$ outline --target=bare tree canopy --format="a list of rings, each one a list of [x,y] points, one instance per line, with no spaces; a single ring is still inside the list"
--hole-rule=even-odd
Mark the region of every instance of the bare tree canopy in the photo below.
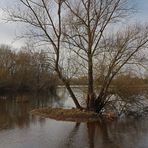
[[[108,90],[113,79],[126,64],[137,64],[141,62],[143,58],[143,51],[147,49],[148,37],[148,26],[135,24],[129,25],[124,28],[114,30],[115,27],[119,28],[119,24],[133,12],[133,10],[128,0],[18,0],[19,5],[15,8],[7,10],[9,15],[8,20],[15,22],[21,22],[29,25],[27,33],[23,35],[35,39],[36,43],[46,45],[50,54],[50,58],[57,74],[69,92],[77,108],[82,108],[70,86],[70,77],[81,75],[83,72],[87,79],[88,83],[87,102],[87,109],[99,112],[102,110],[109,101],[110,97]],[[101,88],[95,94],[94,86],[94,82],[97,76],[97,70],[100,70],[101,76]]]

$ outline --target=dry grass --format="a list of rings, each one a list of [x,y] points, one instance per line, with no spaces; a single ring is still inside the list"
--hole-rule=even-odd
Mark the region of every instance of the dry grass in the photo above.
[[[31,110],[31,114],[38,115],[44,117],[51,118],[57,120],[67,121],[82,122],[87,122],[98,121],[100,119],[98,115],[96,113],[89,111],[82,110],[76,109],[71,108],[73,109],[54,108],[48,107],[49,108],[36,109],[32,111]]]

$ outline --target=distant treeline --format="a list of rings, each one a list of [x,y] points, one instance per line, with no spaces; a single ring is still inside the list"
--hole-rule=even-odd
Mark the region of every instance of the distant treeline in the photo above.
[[[148,77],[145,76],[144,78],[140,77],[133,73],[127,73],[129,72],[122,74],[121,74],[116,77],[112,82],[111,84],[115,86],[117,85],[118,87],[118,85],[131,86],[142,86],[146,85],[147,87],[148,83]],[[88,83],[87,76],[81,76],[83,77],[73,78],[71,79],[70,82],[71,85],[88,85]],[[101,76],[100,77],[95,79],[95,83],[96,87],[98,85],[102,85],[102,79],[106,77]],[[62,83],[61,84],[62,86]]]
[[[10,47],[6,45],[0,45],[0,92],[7,91],[54,91],[57,85],[63,85],[63,84],[59,79],[51,68],[51,63],[49,62],[50,60],[46,52],[40,51],[34,51],[34,52],[30,50],[25,47],[20,50],[17,52]],[[127,87],[129,89],[128,87],[137,87],[137,89],[142,86],[147,87],[148,85],[148,76],[141,78],[134,74],[130,73],[119,74],[112,82],[112,85],[117,86],[117,88],[123,87]],[[88,83],[87,76],[79,76],[81,77],[76,77],[69,80],[70,85],[88,85]],[[102,85],[102,82],[105,77],[101,75],[97,77],[99,78],[95,78],[95,85],[96,87]]]
[[[47,55],[43,52],[42,51],[38,52],[32,52],[28,50],[23,49],[17,52],[16,52],[10,48],[11,47],[5,45],[1,45],[0,48],[0,92],[7,91],[45,91],[54,90],[56,86],[57,82],[56,83],[56,78],[53,72],[49,67]]]

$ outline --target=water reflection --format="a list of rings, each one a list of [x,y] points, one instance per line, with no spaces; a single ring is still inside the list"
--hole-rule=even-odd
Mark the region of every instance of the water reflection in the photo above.
[[[34,95],[26,94],[15,94],[17,95],[12,94],[14,95],[9,95],[1,96],[0,99],[0,129],[7,128],[13,128],[16,126],[20,128],[28,127],[31,122],[36,122],[36,117],[34,116],[29,115],[29,113],[32,109],[42,107],[46,107],[50,105],[55,105],[55,102],[60,105],[59,101],[58,100],[59,98],[55,96],[54,98],[53,95],[47,96],[49,95],[33,94]],[[43,120],[42,118],[40,122],[43,122],[44,118]]]
[[[72,147],[74,140],[77,135],[78,131],[79,133],[80,123],[76,123],[72,129],[67,137],[66,136],[65,143],[64,142],[63,146],[60,147],[62,148],[68,148]],[[67,142],[66,140],[67,138]]]
[[[116,121],[112,123],[101,122],[85,123],[77,123],[71,127],[71,131],[65,131],[68,132],[68,137],[66,134],[65,139],[66,140],[61,141],[57,147],[58,148],[79,148],[83,147],[90,148],[99,148],[97,147],[104,148],[147,148],[148,142],[147,143],[148,137],[148,133],[147,124],[148,122],[146,120],[142,121],[130,121],[132,120],[124,122],[122,121]]]
[[[92,123],[87,123],[88,132],[89,146],[91,148],[95,148],[97,144],[98,145],[101,147],[111,147],[115,148],[118,147],[116,143],[113,143],[115,142],[111,140],[108,129],[107,124],[104,122],[96,122]]]
[[[115,121],[111,123],[105,122],[99,122],[91,123],[87,123],[88,132],[89,146],[91,148],[95,148],[98,146],[104,148],[140,148],[138,147],[146,148],[148,144],[147,139],[148,141],[148,130],[147,125],[148,121],[146,119],[141,121],[130,119],[128,121],[128,119],[124,121]]]
[[[35,108],[41,107],[45,107],[50,105],[55,106],[60,106],[71,105],[64,95],[61,93],[64,96],[60,100],[60,94],[56,95],[51,95],[49,96],[36,94],[32,95],[23,95],[25,94],[17,95],[8,95],[0,97],[0,148],[35,148],[70,148],[99,148],[97,147],[104,148],[147,148],[148,144],[148,119],[141,119],[137,120],[133,119],[127,119],[114,121],[112,122],[100,120],[99,122],[87,123],[62,122],[49,119],[42,118],[35,116],[29,114],[29,111]],[[18,98],[26,100],[26,97],[28,101],[22,102],[21,101],[17,102]]]

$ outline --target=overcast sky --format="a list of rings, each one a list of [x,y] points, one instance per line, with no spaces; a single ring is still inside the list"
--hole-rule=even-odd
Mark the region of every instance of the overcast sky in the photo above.
[[[3,15],[2,8],[4,8],[8,7],[13,6],[15,2],[19,0],[0,0],[0,44],[7,44],[12,46],[16,48],[21,48],[19,47],[23,46],[23,41],[19,40],[20,41],[15,41],[16,35],[19,30],[19,28],[16,24],[10,23],[12,24],[5,23],[2,21]],[[131,19],[137,22],[148,22],[148,0],[130,0],[133,1],[135,3],[138,11],[138,13],[132,18]],[[23,29],[22,27],[21,29]]]

